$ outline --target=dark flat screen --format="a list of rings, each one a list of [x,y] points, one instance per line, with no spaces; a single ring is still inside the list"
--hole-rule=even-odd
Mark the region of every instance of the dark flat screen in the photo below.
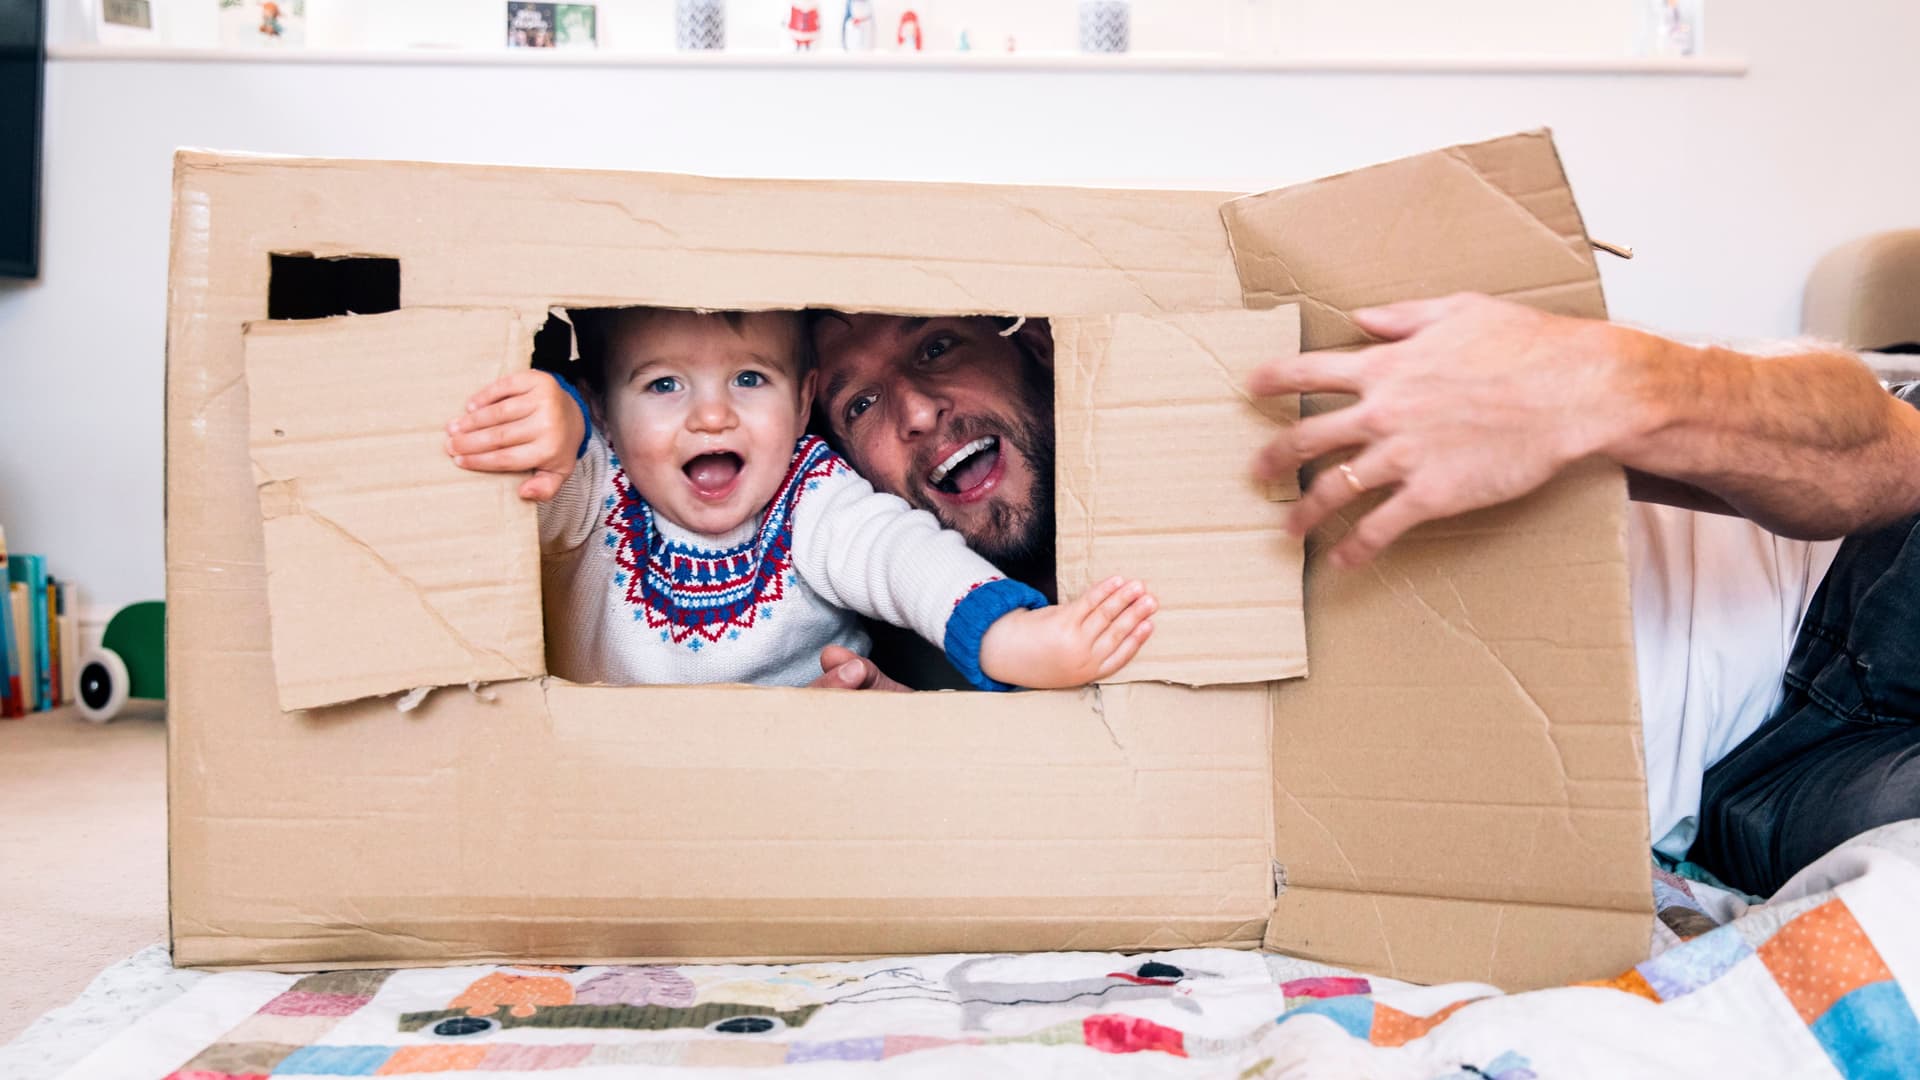
[[[39,202],[44,51],[43,0],[0,0],[0,276],[35,277],[38,273],[40,237]]]

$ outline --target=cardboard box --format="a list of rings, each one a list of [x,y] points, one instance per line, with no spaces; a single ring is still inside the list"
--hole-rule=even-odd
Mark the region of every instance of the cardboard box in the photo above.
[[[1293,346],[1320,351],[1361,342],[1346,310],[1473,288],[1580,315],[1605,313],[1588,241],[1548,135],[1537,133],[1438,152],[1264,195],[747,180],[181,153],[177,159],[168,361],[171,936],[179,965],[293,967],[873,956],[917,952],[1261,946],[1410,979],[1475,979],[1521,988],[1620,969],[1642,957],[1651,928],[1645,807],[1628,601],[1623,480],[1615,468],[1583,466],[1521,503],[1420,529],[1366,571],[1321,570],[1278,530],[1280,508],[1244,480],[1248,453],[1293,403],[1247,401],[1238,384],[1249,365]],[[439,452],[438,424],[474,385],[519,365],[551,308],[618,304],[1047,315],[1055,326],[1062,589],[1121,567],[1149,578],[1167,607],[1152,647],[1115,683],[1077,693],[883,695],[736,687],[584,687],[544,677],[533,517],[505,478],[458,473]],[[398,260],[398,310],[315,320],[269,319],[274,254]],[[414,686],[444,686],[404,715],[387,695]]]

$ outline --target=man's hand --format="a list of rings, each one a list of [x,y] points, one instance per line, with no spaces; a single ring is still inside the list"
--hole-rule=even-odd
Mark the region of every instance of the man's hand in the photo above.
[[[1640,423],[1639,394],[1617,359],[1657,339],[1602,322],[1556,316],[1490,297],[1465,294],[1353,312],[1356,324],[1389,342],[1347,353],[1318,353],[1268,363],[1249,377],[1249,390],[1256,395],[1333,392],[1359,395],[1352,406],[1306,418],[1258,452],[1252,470],[1261,480],[1277,480],[1311,461],[1350,450],[1353,456],[1345,465],[1324,467],[1292,509],[1287,528],[1302,536],[1367,491],[1391,489],[1385,501],[1359,519],[1329,555],[1335,566],[1362,565],[1414,525],[1523,497],[1543,484],[1568,463],[1612,445]]]
[[[980,669],[998,682],[1035,689],[1079,687],[1111,675],[1131,660],[1153,631],[1149,617],[1158,605],[1141,582],[1114,577],[1098,584],[1077,599],[1056,606],[1012,611],[992,623],[980,642]]]
[[[815,688],[912,692],[910,688],[885,675],[871,660],[840,645],[828,645],[822,649],[819,660],[823,674],[808,685]]]
[[[526,369],[501,378],[467,400],[465,413],[449,423],[446,450],[458,467],[480,472],[532,472],[532,476],[521,485],[517,494],[523,499],[543,502],[552,499],[575,466],[578,450],[586,432],[584,419],[574,399],[548,373]]]

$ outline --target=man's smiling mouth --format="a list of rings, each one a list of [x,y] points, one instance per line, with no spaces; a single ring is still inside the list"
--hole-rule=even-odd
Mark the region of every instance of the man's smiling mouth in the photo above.
[[[926,481],[935,490],[945,495],[956,497],[962,501],[971,501],[984,495],[998,480],[1002,472],[1001,465],[1000,440],[995,436],[984,436],[970,441],[953,451],[927,474]]]

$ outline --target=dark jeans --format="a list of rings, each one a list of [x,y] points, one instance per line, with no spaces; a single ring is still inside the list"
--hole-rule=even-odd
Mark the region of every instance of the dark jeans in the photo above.
[[[1845,539],[1801,626],[1784,679],[1784,700],[1764,724],[1705,774],[1699,835],[1688,857],[1728,883],[1752,893],[1770,895],[1793,874],[1844,841],[1875,826],[1920,815],[1920,515],[1874,532]]]

